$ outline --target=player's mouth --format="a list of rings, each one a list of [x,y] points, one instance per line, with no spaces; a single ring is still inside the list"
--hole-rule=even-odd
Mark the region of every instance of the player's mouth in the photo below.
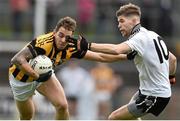
[[[65,48],[67,44],[60,44],[58,45],[62,48]]]
[[[122,35],[125,34],[125,31],[121,29],[120,30],[120,31]]]
[[[59,49],[63,49],[68,45],[66,43],[58,42],[57,45],[58,43],[57,48]]]

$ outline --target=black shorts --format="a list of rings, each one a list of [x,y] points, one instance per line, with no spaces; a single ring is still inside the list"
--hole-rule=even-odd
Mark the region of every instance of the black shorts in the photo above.
[[[141,94],[140,90],[134,97],[134,101],[131,101],[128,105],[128,109],[130,113],[136,117],[140,117],[148,113],[152,113],[153,115],[158,116],[164,109],[167,105],[170,99],[170,96],[169,98],[157,97],[153,96],[149,96]]]

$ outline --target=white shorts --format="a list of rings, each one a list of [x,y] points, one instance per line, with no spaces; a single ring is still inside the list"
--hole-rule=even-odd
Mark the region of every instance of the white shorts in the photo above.
[[[24,83],[26,82],[22,82],[18,80],[17,80],[12,76],[14,75],[9,75],[9,81],[11,88],[12,91],[14,96],[14,99],[20,101],[24,101],[28,99],[30,97],[35,94],[35,90],[39,87],[42,82],[38,82],[34,81],[32,82],[28,82]]]
[[[140,89],[139,91],[135,93],[128,105],[128,109],[131,114],[135,117],[137,117],[135,118],[141,117],[147,114],[148,113],[150,113],[156,116],[157,116],[164,110],[170,99],[170,97],[168,98],[152,96],[145,95],[141,94]]]

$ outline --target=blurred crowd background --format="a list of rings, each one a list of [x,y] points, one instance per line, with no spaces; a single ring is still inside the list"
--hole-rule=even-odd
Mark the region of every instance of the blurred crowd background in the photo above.
[[[174,53],[179,61],[180,57],[180,0],[0,0],[0,120],[11,119],[17,119],[17,112],[9,85],[8,80],[8,67],[10,64],[10,60],[16,52],[20,50],[24,45],[30,41],[36,36],[40,34],[47,33],[53,30],[58,20],[63,17],[70,16],[76,20],[78,25],[75,34],[81,34],[88,38],[89,42],[119,43],[125,40],[121,35],[117,27],[117,20],[115,14],[116,10],[122,5],[131,2],[140,6],[142,11],[142,26],[143,26],[160,34],[164,39],[170,51]],[[100,119],[107,119],[110,112],[127,103],[138,88],[138,73],[132,61],[109,63],[111,64],[86,61],[82,60],[73,60],[62,65],[55,69],[56,74],[63,86],[68,100],[71,119],[85,119],[89,120]],[[180,92],[180,69],[178,66],[176,77],[177,83],[172,86],[172,99],[164,112],[158,117],[154,117],[151,115],[144,116],[143,119],[167,119],[175,120],[180,119],[180,104],[179,106],[180,96],[178,93]],[[37,111],[35,119],[53,119],[54,109],[44,97],[36,93],[35,99],[37,106]]]

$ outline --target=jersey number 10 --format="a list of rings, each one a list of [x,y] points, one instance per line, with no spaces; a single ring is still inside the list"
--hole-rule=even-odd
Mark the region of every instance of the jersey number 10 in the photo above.
[[[160,63],[163,63],[163,56],[165,60],[168,60],[169,56],[169,53],[167,48],[164,42],[161,37],[158,36],[156,41],[156,39],[153,39],[155,45],[156,51],[158,55]],[[159,42],[159,46],[158,44]]]

